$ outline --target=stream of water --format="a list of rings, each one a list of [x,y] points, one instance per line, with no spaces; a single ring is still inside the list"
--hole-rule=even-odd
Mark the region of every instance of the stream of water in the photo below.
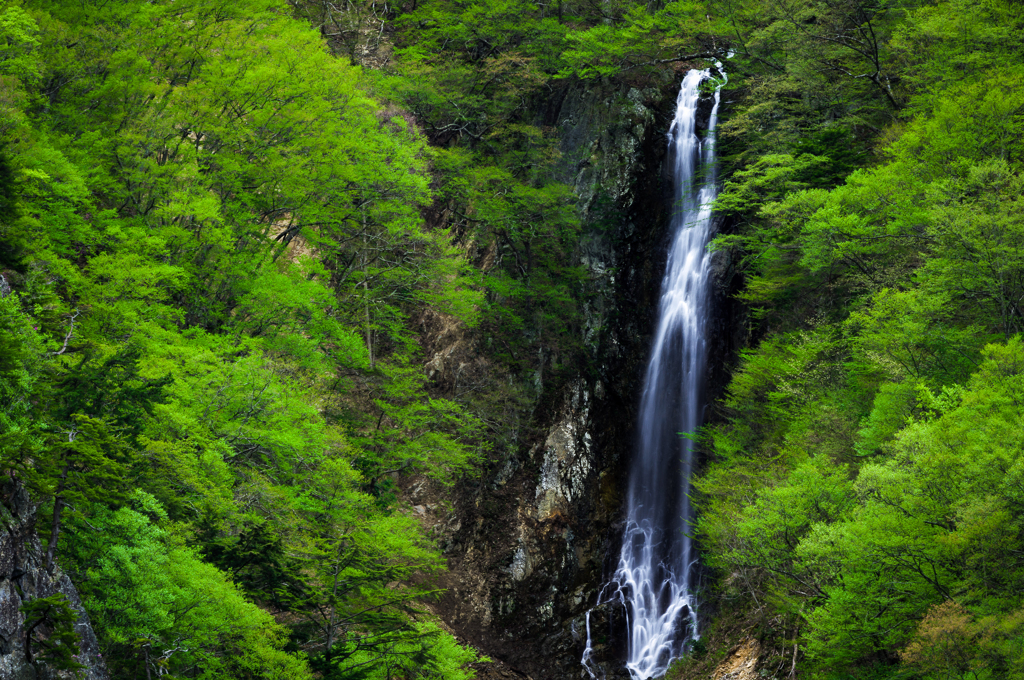
[[[714,138],[721,84],[717,83],[707,133],[702,140],[695,131],[701,83],[712,79],[710,70],[690,70],[685,77],[678,96],[676,114],[669,131],[669,156],[674,165],[675,200],[671,228],[673,235],[661,291],[657,324],[645,377],[638,424],[639,436],[630,474],[626,525],[618,565],[601,601],[618,600],[625,609],[628,631],[626,668],[636,680],[660,677],[689,641],[700,636],[693,592],[692,573],[695,560],[691,538],[690,476],[693,465],[693,442],[679,433],[693,433],[702,425],[708,307],[709,242],[711,225],[711,205],[716,195],[714,171]],[[592,677],[597,678],[591,659],[592,648],[588,612],[586,649],[582,663]]]

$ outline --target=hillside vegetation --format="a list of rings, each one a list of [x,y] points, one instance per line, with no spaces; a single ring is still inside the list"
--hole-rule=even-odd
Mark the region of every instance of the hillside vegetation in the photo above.
[[[744,273],[750,344],[702,441],[708,458],[697,483],[703,560],[716,574],[710,597],[783,624],[804,678],[1024,678],[1023,536],[1024,270],[1024,9],[1007,0],[888,3],[850,0],[755,0],[655,3],[413,0],[401,6],[304,0],[5,1],[0,7],[0,474],[37,500],[48,565],[60,564],[80,589],[113,677],[468,679],[477,653],[461,646],[422,610],[444,560],[396,497],[401,479],[416,474],[450,485],[521,444],[534,424],[533,407],[568,377],[588,371],[580,348],[586,272],[574,264],[581,224],[571,189],[560,181],[556,133],[536,124],[546,96],[569,81],[599,79],[644,85],[655,71],[721,59],[730,78],[721,128],[723,192],[716,207],[732,226],[712,247],[729,251]],[[474,337],[483,367],[460,387],[427,380],[422,333],[425,316],[439,317]],[[48,663],[73,670],[77,661],[50,649]]]
[[[735,219],[738,229],[714,244],[743,258],[753,341],[737,367],[719,413],[721,422],[704,432],[712,458],[698,482],[704,559],[718,571],[718,597],[742,601],[787,634],[786,650],[798,645],[801,675],[825,678],[1015,678],[1024,676],[1024,602],[1021,598],[1024,404],[1024,316],[1024,214],[1021,200],[1024,141],[1022,8],[1013,2],[944,2],[935,4],[775,3],[730,8],[747,69],[745,98],[725,126],[735,167],[717,207]]]

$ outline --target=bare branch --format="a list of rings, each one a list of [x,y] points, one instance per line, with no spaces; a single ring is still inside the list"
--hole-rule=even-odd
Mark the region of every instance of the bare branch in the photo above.
[[[73,336],[74,330],[74,321],[80,314],[80,310],[75,310],[69,320],[69,329],[64,339],[62,348],[58,351],[49,353],[52,356],[62,355],[67,349],[69,343]]]

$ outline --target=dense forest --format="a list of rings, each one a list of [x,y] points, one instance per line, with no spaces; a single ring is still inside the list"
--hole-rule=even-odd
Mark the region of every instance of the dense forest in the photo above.
[[[580,220],[576,197],[559,173],[558,136],[535,115],[552,89],[565,81],[647,83],[656,73],[721,60],[729,76],[719,133],[723,190],[715,206],[728,228],[711,245],[741,263],[747,346],[700,442],[706,458],[695,484],[701,559],[713,573],[704,596],[718,611],[709,635],[670,673],[683,678],[717,654],[713,631],[740,619],[791,655],[763,666],[769,677],[1024,679],[1024,198],[1024,5],[1012,0],[717,0],[639,3],[632,0],[411,0],[402,4],[316,0],[3,0],[0,11],[0,477],[5,489],[24,489],[37,505],[46,568],[64,570],[78,588],[113,678],[471,678],[480,654],[457,641],[428,611],[445,559],[399,494],[402,480],[417,474],[444,488],[467,478],[520,442],[555,389],[588,368],[583,357],[587,272],[579,263]],[[71,605],[55,595],[24,604],[23,619],[39,626],[36,663],[76,672]],[[450,383],[425,371],[424,335],[438,324],[478,338],[479,361]]]
[[[1024,602],[1021,598],[1024,492],[1024,372],[1024,218],[1020,170],[1024,149],[1024,91],[1021,87],[1024,16],[1018,3],[945,3],[913,5],[766,4],[754,16],[734,8],[731,18],[750,60],[761,66],[743,81],[749,92],[742,109],[725,123],[734,165],[718,207],[736,218],[737,233],[720,237],[715,245],[742,253],[748,279],[742,296],[752,310],[751,340],[720,407],[721,422],[704,432],[713,458],[698,483],[706,560],[720,571],[720,595],[784,618],[790,641],[806,653],[808,674],[824,678],[1016,678],[1024,676]]]

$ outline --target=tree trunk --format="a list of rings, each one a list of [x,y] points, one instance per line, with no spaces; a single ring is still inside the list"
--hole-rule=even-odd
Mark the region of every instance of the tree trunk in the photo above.
[[[53,514],[51,524],[51,532],[44,563],[44,569],[48,572],[52,573],[57,545],[59,536],[60,521],[64,504],[63,493],[66,488],[70,465],[65,465],[62,471],[57,489],[54,496]]]
[[[362,264],[364,279],[363,284],[366,325],[365,330],[365,339],[369,357],[370,371],[374,369],[373,333],[371,326],[370,299],[366,268],[367,264],[366,249],[367,251],[366,226],[366,217],[364,211],[363,218],[363,239],[364,247],[362,255]]]
[[[325,654],[328,664],[330,664],[334,639],[336,612],[336,608],[335,601],[338,584],[338,578],[340,566],[336,565],[334,570],[333,579],[332,598],[328,626],[326,646],[326,652]]]

